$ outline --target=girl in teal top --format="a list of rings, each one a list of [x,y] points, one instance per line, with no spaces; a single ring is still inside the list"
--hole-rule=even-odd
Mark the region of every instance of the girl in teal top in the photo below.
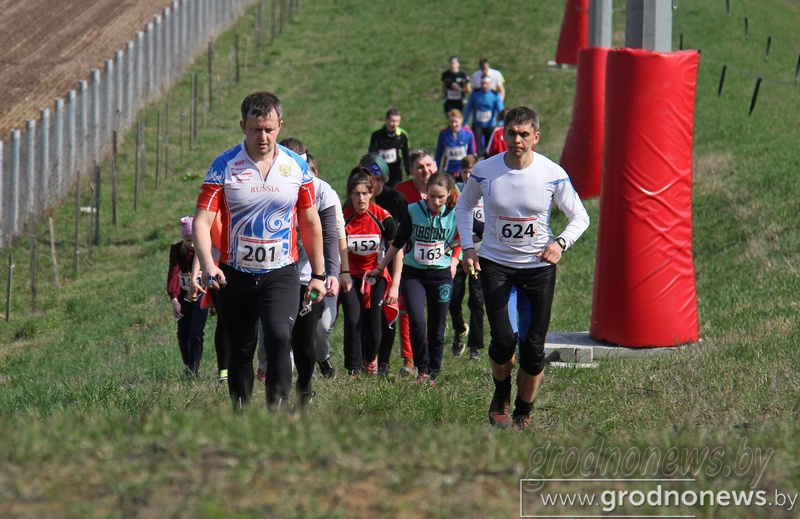
[[[369,277],[378,277],[399,251],[404,250],[400,289],[410,321],[410,336],[415,364],[422,384],[433,386],[440,372],[444,345],[444,333],[451,296],[453,276],[459,262],[460,244],[456,227],[454,207],[457,197],[457,192],[452,175],[445,172],[438,172],[430,176],[427,185],[427,199],[410,205],[399,226],[395,239],[384,257],[376,268],[369,272]],[[426,323],[426,305],[428,314]]]

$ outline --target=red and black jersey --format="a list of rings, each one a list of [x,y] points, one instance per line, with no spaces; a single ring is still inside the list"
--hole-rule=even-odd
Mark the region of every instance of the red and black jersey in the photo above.
[[[363,213],[356,212],[353,206],[348,206],[343,209],[343,214],[345,221],[345,230],[347,238],[349,266],[352,277],[362,277],[368,272],[377,266],[384,256],[386,249],[394,238],[397,226],[393,218],[389,212],[374,204],[370,204],[368,210]]]

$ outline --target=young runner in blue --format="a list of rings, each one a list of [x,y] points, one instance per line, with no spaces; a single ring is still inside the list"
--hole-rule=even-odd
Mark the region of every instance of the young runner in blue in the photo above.
[[[472,131],[462,126],[463,120],[462,112],[453,108],[448,114],[448,126],[440,131],[435,154],[436,167],[453,175],[457,181],[460,180],[461,160],[467,156],[476,153],[475,137]]]

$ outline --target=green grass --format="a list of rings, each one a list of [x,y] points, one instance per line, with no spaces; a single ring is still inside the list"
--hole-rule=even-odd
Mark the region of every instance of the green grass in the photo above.
[[[535,454],[547,445],[586,453],[599,443],[622,451],[720,449],[732,473],[691,472],[703,489],[746,489],[757,471],[753,464],[735,464],[749,448],[772,454],[757,487],[796,493],[800,483],[798,464],[798,329],[797,202],[800,198],[797,116],[800,93],[792,81],[798,51],[792,38],[800,17],[796,4],[774,0],[759,3],[747,41],[740,35],[744,3],[732,0],[732,18],[725,16],[724,1],[680,2],[674,13],[675,43],[681,30],[689,43],[703,49],[698,79],[694,149],[694,252],[702,342],[661,357],[607,360],[594,370],[548,368],[534,410],[532,435],[490,430],[485,413],[492,387],[487,363],[447,356],[436,389],[425,391],[405,379],[317,381],[314,415],[270,415],[264,408],[264,388],[256,388],[252,407],[243,417],[232,414],[226,390],[214,381],[213,317],[209,320],[203,374],[196,380],[184,380],[165,288],[168,246],[179,239],[178,218],[192,212],[201,177],[217,153],[239,141],[238,104],[253,89],[273,89],[284,102],[286,122],[281,137],[298,136],[319,160],[321,174],[342,192],[346,176],[391,105],[400,109],[413,146],[433,148],[438,129],[444,125],[437,79],[453,53],[470,73],[484,54],[507,77],[507,105],[528,104],[542,117],[541,152],[558,159],[570,122],[576,72],[545,68],[554,53],[564,7],[561,2],[411,0],[402,3],[355,0],[305,1],[278,39],[254,60],[229,99],[226,94],[227,51],[234,33],[217,38],[224,99],[217,100],[192,152],[184,135],[184,161],[178,162],[178,114],[182,100],[188,108],[189,76],[183,78],[168,97],[146,111],[148,174],[146,192],[133,213],[133,134],[123,135],[120,147],[119,227],[111,226],[109,165],[104,163],[100,244],[87,250],[88,215],[81,216],[79,270],[73,271],[74,194],[53,210],[61,290],[54,290],[46,222],[36,228],[36,312],[31,312],[29,239],[23,237],[0,254],[0,287],[6,288],[7,257],[14,255],[11,323],[0,322],[0,500],[9,516],[383,517],[518,517],[519,479],[540,473]],[[580,331],[589,329],[599,201],[588,200],[593,224],[560,264],[551,331]],[[154,189],[155,111],[169,99],[171,106],[171,170]],[[779,509],[705,509],[692,511],[702,517],[779,517]],[[599,460],[579,474],[551,451],[548,477],[603,475]],[[753,115],[748,112],[756,76],[765,77]],[[625,11],[615,12],[615,44],[622,44]],[[335,364],[342,366],[341,327],[333,336]],[[664,459],[652,476],[679,477]],[[722,96],[716,97],[722,63],[730,64]],[[769,61],[763,59],[766,33],[775,41]],[[237,28],[241,35],[252,28],[253,12]],[[205,79],[204,56],[192,69]],[[89,189],[82,185],[82,205],[88,205]],[[560,213],[553,219],[555,229],[566,222]]]

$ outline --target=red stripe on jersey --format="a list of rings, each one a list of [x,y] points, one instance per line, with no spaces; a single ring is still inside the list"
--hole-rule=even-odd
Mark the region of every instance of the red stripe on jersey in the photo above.
[[[297,246],[298,234],[298,224],[297,207],[296,205],[292,215],[292,220],[290,230],[290,234],[289,238],[290,244],[290,254],[292,259],[294,263],[297,263],[299,256],[299,251]]]
[[[218,212],[220,201],[223,197],[224,189],[224,184],[203,184],[197,201],[196,208],[199,209],[214,212]]]
[[[314,186],[312,181],[302,184],[300,188],[298,193],[298,197],[296,206],[301,209],[307,209],[315,205],[316,203]]]
[[[220,222],[219,230],[220,232],[219,237],[220,263],[230,264],[230,250],[231,245],[230,236],[230,223],[231,217],[229,208],[225,198],[221,196],[217,217]]]

